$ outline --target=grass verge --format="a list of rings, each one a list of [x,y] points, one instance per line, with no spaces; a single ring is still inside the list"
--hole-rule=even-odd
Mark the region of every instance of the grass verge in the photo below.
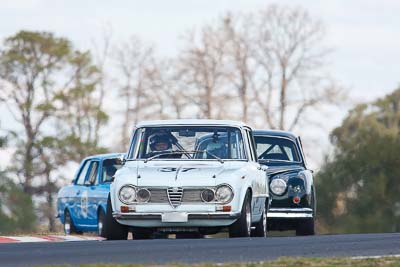
[[[38,266],[41,267],[68,267],[72,266],[87,267],[157,267],[198,267],[284,267],[288,266],[295,267],[300,267],[304,266],[313,267],[355,267],[353,266],[362,267],[373,267],[377,266],[382,267],[400,267],[400,257],[367,258],[360,259],[346,258],[301,258],[283,257],[273,261],[254,263],[236,263],[214,264],[168,264],[164,265],[146,264],[148,265],[140,264],[94,264],[72,265],[52,265]]]

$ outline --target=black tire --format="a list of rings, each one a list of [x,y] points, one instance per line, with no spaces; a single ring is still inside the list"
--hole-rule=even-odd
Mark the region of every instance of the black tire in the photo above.
[[[301,220],[299,220],[297,225],[296,228],[296,235],[299,236],[304,236],[315,235],[315,214],[316,210],[315,195],[314,189],[312,187],[311,196],[311,206],[313,209],[313,216],[314,217]]]
[[[108,240],[127,240],[128,234],[128,227],[120,224],[116,221],[112,215],[112,209],[110,196],[108,196],[107,205],[107,209],[104,222],[105,222],[104,227],[104,235],[101,236],[105,238]]]
[[[308,218],[310,219],[306,219],[298,221],[298,224],[296,228],[296,235],[299,236],[304,236],[315,235],[315,227],[314,218]]]
[[[102,236],[102,238],[105,234],[104,226],[105,224],[105,216],[104,211],[100,208],[99,212],[98,213],[97,228],[97,232],[98,236]]]
[[[252,236],[257,237],[267,237],[267,204],[265,204],[265,205],[262,216],[260,221],[255,224],[255,228],[252,232]]]
[[[65,235],[76,234],[78,233],[75,226],[73,222],[69,211],[67,210],[65,210],[64,215],[64,231]]]
[[[229,236],[230,238],[243,237],[250,237],[251,235],[251,202],[250,195],[251,194],[247,193],[245,198],[241,212],[240,218],[229,227]]]

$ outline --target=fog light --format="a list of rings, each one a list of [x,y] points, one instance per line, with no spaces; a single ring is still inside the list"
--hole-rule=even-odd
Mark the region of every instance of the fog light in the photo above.
[[[297,196],[293,197],[293,203],[295,204],[299,204],[301,200],[301,198]]]

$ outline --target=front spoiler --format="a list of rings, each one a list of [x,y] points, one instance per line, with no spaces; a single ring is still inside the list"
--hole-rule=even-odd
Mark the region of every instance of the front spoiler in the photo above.
[[[313,218],[313,210],[310,208],[271,208],[268,210],[267,217],[270,218],[294,218],[292,219],[301,218]]]
[[[224,219],[237,219],[239,218],[241,214],[239,213],[217,212],[214,212],[210,213],[189,213],[188,216],[188,220],[193,219],[208,220],[219,219],[217,220]],[[163,213],[127,213],[113,212],[113,217],[119,220],[161,220],[162,214]]]

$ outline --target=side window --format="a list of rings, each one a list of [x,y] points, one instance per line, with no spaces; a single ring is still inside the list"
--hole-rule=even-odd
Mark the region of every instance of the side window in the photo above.
[[[107,183],[112,182],[114,174],[117,173],[115,172],[123,166],[119,164],[117,164],[117,159],[107,159],[103,161],[102,172],[102,183]]]
[[[90,164],[90,160],[87,160],[84,164],[84,166],[82,167],[78,177],[76,181],[76,184],[79,185],[84,185],[86,175]]]
[[[92,161],[92,163],[90,165],[90,170],[89,174],[86,178],[85,183],[85,185],[95,185],[97,182],[97,178],[99,162],[97,161]]]

